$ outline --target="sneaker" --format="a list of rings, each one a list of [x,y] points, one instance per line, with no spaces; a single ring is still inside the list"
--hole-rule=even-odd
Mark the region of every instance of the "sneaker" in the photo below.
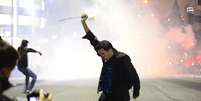
[[[24,94],[26,94],[26,95],[31,93],[31,91],[30,90],[26,90],[25,89]]]

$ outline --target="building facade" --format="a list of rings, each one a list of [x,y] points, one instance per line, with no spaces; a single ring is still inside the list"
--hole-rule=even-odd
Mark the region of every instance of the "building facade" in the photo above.
[[[0,0],[0,34],[2,37],[9,38],[13,39],[13,37],[24,35],[34,34],[34,30],[37,29],[44,27],[45,21],[44,13],[45,11],[45,5],[44,0]]]

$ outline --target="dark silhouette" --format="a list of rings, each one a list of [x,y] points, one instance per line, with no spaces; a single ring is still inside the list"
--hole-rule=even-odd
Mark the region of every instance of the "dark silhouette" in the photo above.
[[[100,41],[97,39],[95,35],[91,32],[86,23],[88,16],[85,14],[81,16],[81,21],[83,26],[86,33],[85,37],[84,35],[83,38],[84,39],[88,39],[94,48],[98,55],[99,56],[102,58],[103,64],[103,65],[99,81],[98,90],[98,92],[102,91],[102,93],[99,99],[99,101],[129,101],[130,99],[129,92],[129,88],[130,90],[133,86],[133,97],[134,99],[138,97],[139,95],[140,86],[140,82],[139,77],[132,63],[130,58],[127,54],[120,52],[119,52],[114,48],[110,42],[106,40]]]
[[[19,57],[17,51],[18,50],[16,50],[10,45],[4,41],[2,40],[0,40],[0,101],[16,101],[12,99],[3,94],[3,92],[10,88],[11,87],[13,86],[10,83],[8,79],[9,79],[11,71],[13,70],[16,64]]]

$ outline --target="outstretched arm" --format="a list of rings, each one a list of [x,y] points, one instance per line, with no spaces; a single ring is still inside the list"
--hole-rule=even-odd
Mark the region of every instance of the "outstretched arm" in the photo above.
[[[42,53],[31,48],[27,48],[27,52],[39,53],[37,54],[42,55]]]
[[[89,17],[85,14],[84,13],[81,17],[81,22],[84,29],[86,33],[87,34],[82,37],[84,39],[88,39],[89,40],[91,44],[94,48],[96,51],[96,46],[98,45],[99,41],[95,35],[91,32],[86,22],[86,21],[88,18]]]

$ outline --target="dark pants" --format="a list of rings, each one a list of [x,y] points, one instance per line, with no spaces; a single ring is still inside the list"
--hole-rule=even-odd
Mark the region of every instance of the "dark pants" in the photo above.
[[[113,96],[115,97],[112,98],[111,94],[109,95],[110,94],[106,94],[102,93],[101,96],[100,96],[98,101],[130,101],[130,99],[129,95]]]
[[[100,96],[98,101],[112,101],[112,99],[111,95],[102,93],[101,96]]]
[[[24,74],[26,78],[25,83],[25,90],[32,90],[35,84],[37,78],[36,74],[32,72],[29,68],[19,68],[18,66],[19,71],[20,71]],[[29,79],[31,76],[32,79],[31,83],[29,83]]]

